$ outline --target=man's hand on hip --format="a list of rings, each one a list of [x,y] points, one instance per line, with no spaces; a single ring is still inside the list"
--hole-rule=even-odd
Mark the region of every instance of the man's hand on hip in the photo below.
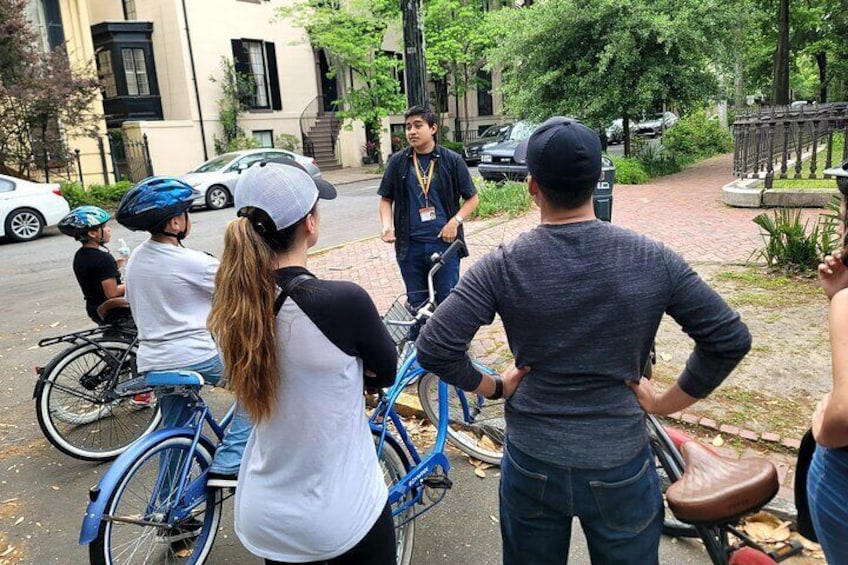
[[[452,217],[443,227],[438,236],[439,238],[448,243],[452,243],[456,238],[459,224]]]

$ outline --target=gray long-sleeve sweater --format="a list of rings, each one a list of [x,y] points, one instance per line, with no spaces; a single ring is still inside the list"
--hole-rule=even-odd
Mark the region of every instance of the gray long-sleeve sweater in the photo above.
[[[720,384],[750,349],[751,335],[737,313],[689,267],[681,257],[660,243],[598,220],[561,225],[541,225],[478,260],[423,328],[417,343],[419,364],[448,382],[469,391],[477,388],[482,378],[466,356],[467,347],[481,325],[490,324],[496,314],[502,319],[509,345],[517,365],[532,368],[506,406],[507,431],[512,444],[534,457],[555,464],[584,468],[611,468],[633,459],[647,442],[643,411],[625,381],[639,379],[663,314],[668,313],[696,343],[678,383],[690,396],[703,398]]]

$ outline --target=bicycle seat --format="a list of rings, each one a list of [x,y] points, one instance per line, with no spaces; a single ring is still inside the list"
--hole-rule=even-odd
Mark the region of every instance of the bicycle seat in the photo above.
[[[765,459],[753,458],[735,460],[717,455],[696,441],[687,441],[680,446],[685,470],[681,479],[670,485],[666,493],[668,505],[678,519],[691,523],[715,523],[728,521],[762,507],[777,494],[779,487],[777,472],[773,464]]]
[[[204,384],[204,379],[200,374],[193,371],[181,370],[174,370],[170,371],[153,371],[145,373],[145,381],[148,386],[157,387],[179,386],[180,387],[202,387]]]

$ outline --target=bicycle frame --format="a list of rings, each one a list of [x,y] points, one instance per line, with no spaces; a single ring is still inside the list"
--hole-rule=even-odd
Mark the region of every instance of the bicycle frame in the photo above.
[[[413,352],[406,359],[399,370],[396,382],[383,394],[369,421],[372,432],[378,437],[377,454],[381,453],[384,442],[389,441],[398,446],[402,445],[412,458],[413,465],[402,478],[389,488],[389,504],[398,503],[408,492],[413,492],[414,496],[402,505],[394,509],[393,516],[402,513],[422,500],[423,494],[422,484],[424,479],[441,469],[446,475],[450,469],[450,463],[444,453],[447,437],[448,413],[447,397],[448,385],[441,380],[439,384],[439,423],[435,444],[429,452],[423,455],[415,447],[394,407],[395,402],[405,387],[416,378],[422,376],[427,372],[417,363],[417,355]],[[400,442],[388,430],[389,421],[394,425],[400,437]],[[430,508],[432,506],[412,515],[408,520],[412,520]]]
[[[192,439],[190,453],[195,453],[198,443],[202,442],[210,452],[214,452],[215,444],[207,437],[202,434],[203,424],[208,424],[219,441],[223,438],[225,431],[232,421],[235,410],[235,402],[220,422],[216,420],[197,390],[193,390],[189,393],[193,400],[193,413],[183,426],[160,429],[134,443],[115,460],[98,484],[89,491],[89,503],[84,517],[79,539],[79,545],[89,545],[97,537],[101,522],[112,517],[105,515],[104,512],[112,493],[124,475],[148,449],[171,437],[188,437]],[[188,485],[184,485],[189,471],[189,466],[185,465],[181,470],[179,486],[175,498],[180,504],[170,509],[167,518],[168,526],[187,516],[191,511],[205,500],[206,492],[206,471]],[[161,485],[162,475],[157,480],[157,487]],[[145,523],[142,519],[138,523]]]

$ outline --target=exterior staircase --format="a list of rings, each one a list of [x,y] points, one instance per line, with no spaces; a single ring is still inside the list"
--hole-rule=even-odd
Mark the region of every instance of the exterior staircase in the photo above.
[[[312,156],[316,161],[321,170],[333,170],[342,168],[336,155],[336,142],[340,128],[340,121],[330,113],[326,113],[322,116],[317,117],[315,123],[310,129],[307,136],[311,143]]]
[[[321,170],[333,170],[342,168],[337,155],[337,142],[342,122],[336,117],[333,112],[325,111],[323,97],[319,95],[309,103],[300,116],[300,125],[304,154],[313,157]]]

